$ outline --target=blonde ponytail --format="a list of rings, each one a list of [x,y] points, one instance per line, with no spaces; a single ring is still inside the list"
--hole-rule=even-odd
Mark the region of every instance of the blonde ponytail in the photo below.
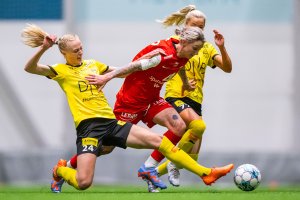
[[[163,24],[163,26],[168,27],[174,25],[180,25],[184,23],[185,21],[186,15],[190,12],[194,10],[196,10],[196,6],[192,5],[189,5],[185,7],[178,11],[173,13],[164,19],[163,20],[159,20],[157,21]]]
[[[27,24],[27,28],[26,26],[22,31],[21,36],[24,44],[34,48],[43,45],[44,38],[49,34],[43,30],[39,27],[33,24]],[[75,34],[66,34],[61,37],[54,43],[58,45],[60,51],[66,51],[68,47],[68,42],[73,41],[80,38]]]
[[[34,48],[42,45],[45,37],[46,36],[49,34],[47,33],[39,27],[33,24],[28,24],[26,25],[28,26],[23,29],[21,34],[22,40],[24,44]]]

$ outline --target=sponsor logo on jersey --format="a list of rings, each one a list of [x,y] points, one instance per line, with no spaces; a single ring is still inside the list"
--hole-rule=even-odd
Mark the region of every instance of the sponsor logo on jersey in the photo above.
[[[149,77],[149,78],[151,82],[154,82],[158,84],[163,85],[164,82],[161,81],[152,76]]]
[[[180,64],[178,62],[174,62],[173,66],[174,65],[176,67]]]

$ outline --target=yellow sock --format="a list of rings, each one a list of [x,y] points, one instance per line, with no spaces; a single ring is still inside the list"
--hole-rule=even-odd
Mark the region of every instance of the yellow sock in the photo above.
[[[188,126],[188,129],[185,133],[181,139],[178,144],[178,147],[182,149],[182,150],[186,152],[190,152],[190,151],[197,140],[202,137],[203,134],[206,128],[205,122],[202,120],[198,119],[190,122]]]
[[[159,174],[159,176],[161,176],[167,173],[168,173],[167,166],[170,161],[168,160],[166,161],[157,167],[157,171]],[[198,159],[198,154],[188,154],[193,160],[197,161]],[[175,166],[178,167],[180,169],[184,168],[181,166]]]
[[[205,122],[203,120],[197,119],[198,120],[194,120],[189,123],[188,129],[183,136],[179,142],[178,145],[179,148],[186,152],[190,152],[190,151],[195,143],[203,134],[206,128]],[[166,174],[167,172],[167,165],[169,161],[165,161],[165,162],[157,167],[157,170],[160,176]],[[198,159],[198,154],[189,154],[193,159],[197,161]],[[175,165],[179,168],[181,168],[181,166],[179,165]]]
[[[78,183],[76,179],[76,172],[78,172],[74,169],[67,167],[59,167],[56,172],[57,172],[57,175],[61,177],[70,185],[79,190],[80,190],[79,185],[78,187]]]
[[[188,129],[183,136],[179,142],[178,145],[179,148],[186,152],[189,152],[190,151],[197,140],[199,138],[195,137],[192,133],[192,130],[190,129]]]
[[[200,176],[206,175],[210,174],[211,170],[211,169],[200,165],[194,160],[186,153],[177,147],[172,144],[172,141],[171,143],[169,139],[164,136],[160,145],[159,150],[163,155],[164,155],[177,166],[181,166],[186,169]]]
[[[193,160],[197,161],[198,159],[199,154],[189,154],[189,155]]]
[[[168,160],[166,160],[166,161],[159,165],[156,169],[159,175],[160,176],[161,176],[167,173],[168,172],[167,167],[167,166],[170,161]]]

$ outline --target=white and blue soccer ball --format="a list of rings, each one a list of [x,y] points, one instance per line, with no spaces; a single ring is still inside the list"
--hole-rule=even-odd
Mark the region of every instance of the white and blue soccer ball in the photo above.
[[[245,191],[252,191],[257,188],[261,181],[261,174],[257,167],[251,164],[242,164],[244,165],[240,165],[235,171],[234,176],[234,181],[237,187],[242,190]]]

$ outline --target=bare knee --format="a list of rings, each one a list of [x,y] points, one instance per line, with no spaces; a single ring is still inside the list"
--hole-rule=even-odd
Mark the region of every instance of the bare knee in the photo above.
[[[92,185],[93,178],[88,176],[78,176],[77,178],[78,186],[80,190],[84,190],[88,188]]]
[[[174,124],[172,124],[172,128],[170,130],[177,135],[181,135],[182,136],[185,132],[187,127],[186,126],[186,125],[183,120],[179,119],[181,120],[179,120]]]
[[[153,149],[159,149],[160,146],[162,141],[162,136],[161,136],[157,134],[153,134],[152,136],[151,134],[151,138],[149,138],[148,142],[151,144],[149,144],[152,148]]]

